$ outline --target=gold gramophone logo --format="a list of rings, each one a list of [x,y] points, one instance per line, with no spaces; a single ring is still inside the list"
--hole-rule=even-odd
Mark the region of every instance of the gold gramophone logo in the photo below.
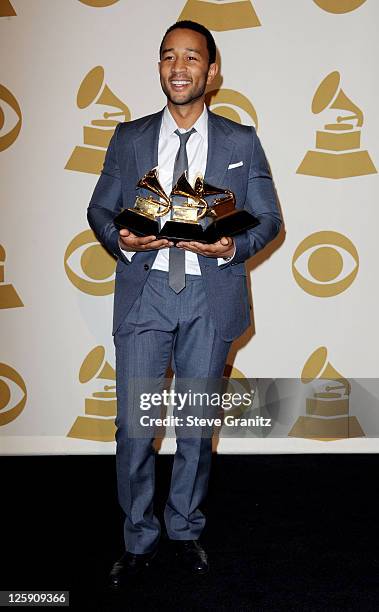
[[[115,112],[104,111],[103,118],[93,119],[90,124],[83,127],[83,145],[76,146],[66,165],[65,169],[88,173],[100,174],[103,166],[107,147],[118,123],[113,117],[120,117],[122,121],[129,121],[131,117],[129,109],[110,89],[104,82],[104,70],[102,66],[95,66],[84,78],[79,88],[77,96],[77,106],[82,110],[93,104],[119,109]]]
[[[367,1],[365,0],[313,0],[319,7],[326,11],[331,13],[338,14],[347,13],[353,11],[359,7]]]
[[[297,171],[300,174],[337,179],[372,174],[377,172],[368,152],[360,149],[361,143],[361,128],[363,124],[363,111],[351,101],[340,87],[340,74],[337,70],[326,76],[317,89],[312,102],[312,112],[316,114],[333,109],[341,111],[346,111],[350,114],[337,116],[335,122],[325,124],[323,130],[316,131],[316,150],[311,150],[307,152]]]
[[[359,258],[357,250],[351,241],[345,235],[332,231],[320,231],[310,235],[299,244],[294,253],[292,261],[292,273],[298,285],[309,294],[318,297],[331,297],[343,292],[352,284],[357,275],[359,267]]]
[[[10,1],[8,0],[0,0],[0,17],[16,16],[16,13]]]
[[[0,151],[3,151],[12,145],[17,138],[20,132],[22,123],[22,116],[20,107],[14,95],[4,86],[0,84]],[[17,119],[16,123],[10,119],[9,115],[13,114],[12,113],[16,115]]]
[[[199,22],[209,29],[217,31],[224,31],[236,29],[248,28],[260,26],[261,24],[251,2],[247,0],[187,0],[178,20],[191,20]]]
[[[79,381],[84,384],[88,383],[92,380],[106,380],[112,383],[103,386],[103,390],[93,392],[90,397],[85,398],[85,416],[79,416],[75,421],[67,436],[68,437],[107,442],[114,441],[115,437],[116,395],[114,382],[115,380],[115,371],[111,365],[105,360],[105,350],[103,346],[98,346],[91,350],[82,363],[79,374]]]
[[[218,90],[212,90],[206,94],[206,103],[210,110],[216,114],[241,124],[249,125],[253,124],[258,129],[258,119],[256,111],[254,107],[248,98],[239,92],[231,89],[220,89]]]
[[[67,276],[73,285],[81,291],[87,294],[95,296],[103,296],[108,295],[114,292],[114,275],[116,262],[108,253],[97,240],[93,231],[89,229],[82,232],[73,238],[66,250],[64,257],[64,265]]]
[[[107,7],[114,4],[118,2],[120,0],[78,0],[81,2],[86,5],[97,8],[100,8]]]
[[[19,307],[25,306],[21,300],[12,284],[5,284],[4,264],[6,257],[5,249],[0,244],[0,309],[5,309]]]
[[[24,381],[18,372],[10,366],[4,363],[0,363],[0,426],[4,426],[17,418],[25,407],[27,396],[27,389]]]
[[[301,376],[301,381],[309,386],[310,393],[306,400],[306,416],[300,416],[287,436],[328,441],[349,438],[366,436],[363,431],[356,417],[349,415],[349,400],[351,389],[349,381],[340,374],[328,360],[326,347],[320,347],[311,354],[305,364]]]

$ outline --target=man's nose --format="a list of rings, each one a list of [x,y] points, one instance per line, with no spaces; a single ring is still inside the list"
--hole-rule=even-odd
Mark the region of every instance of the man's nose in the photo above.
[[[185,63],[183,58],[177,57],[179,58],[176,58],[174,63],[172,66],[172,70],[174,73],[183,72],[185,69]]]

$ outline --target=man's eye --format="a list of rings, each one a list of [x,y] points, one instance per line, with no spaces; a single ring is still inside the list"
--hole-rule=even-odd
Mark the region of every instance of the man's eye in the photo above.
[[[188,60],[192,60],[190,61],[194,60],[192,61],[197,61],[197,58],[193,56],[188,56]]]

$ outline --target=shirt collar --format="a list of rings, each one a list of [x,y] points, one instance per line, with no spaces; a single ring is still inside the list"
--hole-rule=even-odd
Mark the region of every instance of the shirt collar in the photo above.
[[[178,129],[183,130],[178,127],[167,106],[166,106],[164,110],[162,121],[161,130],[161,134],[167,137],[171,136]],[[199,134],[204,140],[207,138],[207,133],[208,113],[207,108],[204,104],[204,108],[202,113],[193,126]]]

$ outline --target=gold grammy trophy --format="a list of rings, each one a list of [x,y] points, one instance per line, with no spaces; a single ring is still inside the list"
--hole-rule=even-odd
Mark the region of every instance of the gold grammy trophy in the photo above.
[[[21,300],[12,284],[4,284],[5,279],[4,270],[4,264],[6,257],[4,248],[0,244],[0,309],[5,309],[25,306]]]
[[[144,189],[155,194],[159,199],[155,199],[151,196],[143,197],[137,195],[133,209],[124,209],[115,217],[114,222],[119,229],[127,228],[135,234],[147,236],[150,235],[158,235],[160,226],[158,219],[168,213],[171,207],[171,199],[165,192],[159,181],[157,168],[153,168],[144,175],[138,182],[136,188]]]
[[[338,71],[333,71],[320,84],[314,96],[312,103],[312,113],[318,114],[327,109],[343,110],[349,112],[349,115],[337,116],[335,123],[326,124],[323,130],[316,131],[316,150],[308,151],[298,169],[296,173],[314,176],[337,179],[372,174],[377,172],[368,152],[360,149],[361,128],[363,124],[363,114],[360,108],[351,101],[340,87],[340,75]]]
[[[116,400],[115,385],[104,385],[103,390],[92,393],[92,397],[85,398],[85,416],[79,416],[75,421],[67,436],[68,437],[106,442],[114,441],[116,428],[114,421],[116,414],[117,407]],[[93,379],[115,381],[115,372],[113,368],[105,359],[105,349],[101,346],[96,346],[85,358],[80,369],[79,376],[80,383],[86,383]]]
[[[100,174],[104,162],[106,150],[109,144],[110,140],[119,121],[110,118],[122,116],[122,121],[129,121],[131,117],[129,109],[110,89],[104,82],[104,70],[102,66],[97,66],[90,71],[84,78],[80,86],[77,96],[77,105],[81,109],[87,108],[90,104],[103,105],[112,107],[119,110],[116,112],[103,112],[103,118],[92,120],[90,126],[84,126],[83,130],[84,146],[76,146],[64,169],[96,174]]]
[[[191,240],[212,244],[224,236],[231,236],[251,228],[259,224],[258,220],[245,210],[237,210],[235,206],[235,197],[232,191],[207,184],[200,175],[196,180],[193,188],[189,183],[185,172],[180,176],[171,193],[172,206],[171,213],[171,220],[167,221],[160,232],[161,236],[173,240]],[[222,197],[214,198],[217,194]]]
[[[201,177],[196,178],[194,189],[187,180],[186,172],[181,175],[173,187],[169,198],[165,193],[158,180],[157,168],[150,171],[138,182],[137,187],[144,188],[160,196],[162,201],[154,200],[151,196],[147,198],[137,196],[134,209],[125,209],[115,217],[114,223],[118,229],[127,228],[137,235],[154,235],[174,241],[185,240],[212,243],[218,240],[223,236],[230,236],[255,226],[260,222],[245,210],[236,210],[234,195],[230,190],[214,187],[205,183]],[[158,217],[162,217],[169,213],[171,216],[169,220],[165,220],[163,227],[159,229]],[[210,203],[206,201],[207,197],[222,194],[222,197],[216,198]]]
[[[349,438],[366,436],[363,431],[356,417],[349,415],[349,399],[351,388],[349,381],[340,374],[327,360],[327,347],[319,347],[310,356],[304,366],[300,380],[306,385],[315,380],[320,386],[317,391],[312,390],[312,396],[306,399],[306,416],[300,416],[287,436],[328,441]]]
[[[172,205],[172,222],[181,222],[193,224],[198,224],[205,216],[208,212],[208,205],[204,197],[204,190],[200,188],[201,178],[196,178],[195,188],[193,188],[188,181],[185,172],[179,178],[177,182],[173,187],[171,194],[173,204]],[[181,202],[182,197],[187,201]],[[180,196],[176,201],[175,196]]]

